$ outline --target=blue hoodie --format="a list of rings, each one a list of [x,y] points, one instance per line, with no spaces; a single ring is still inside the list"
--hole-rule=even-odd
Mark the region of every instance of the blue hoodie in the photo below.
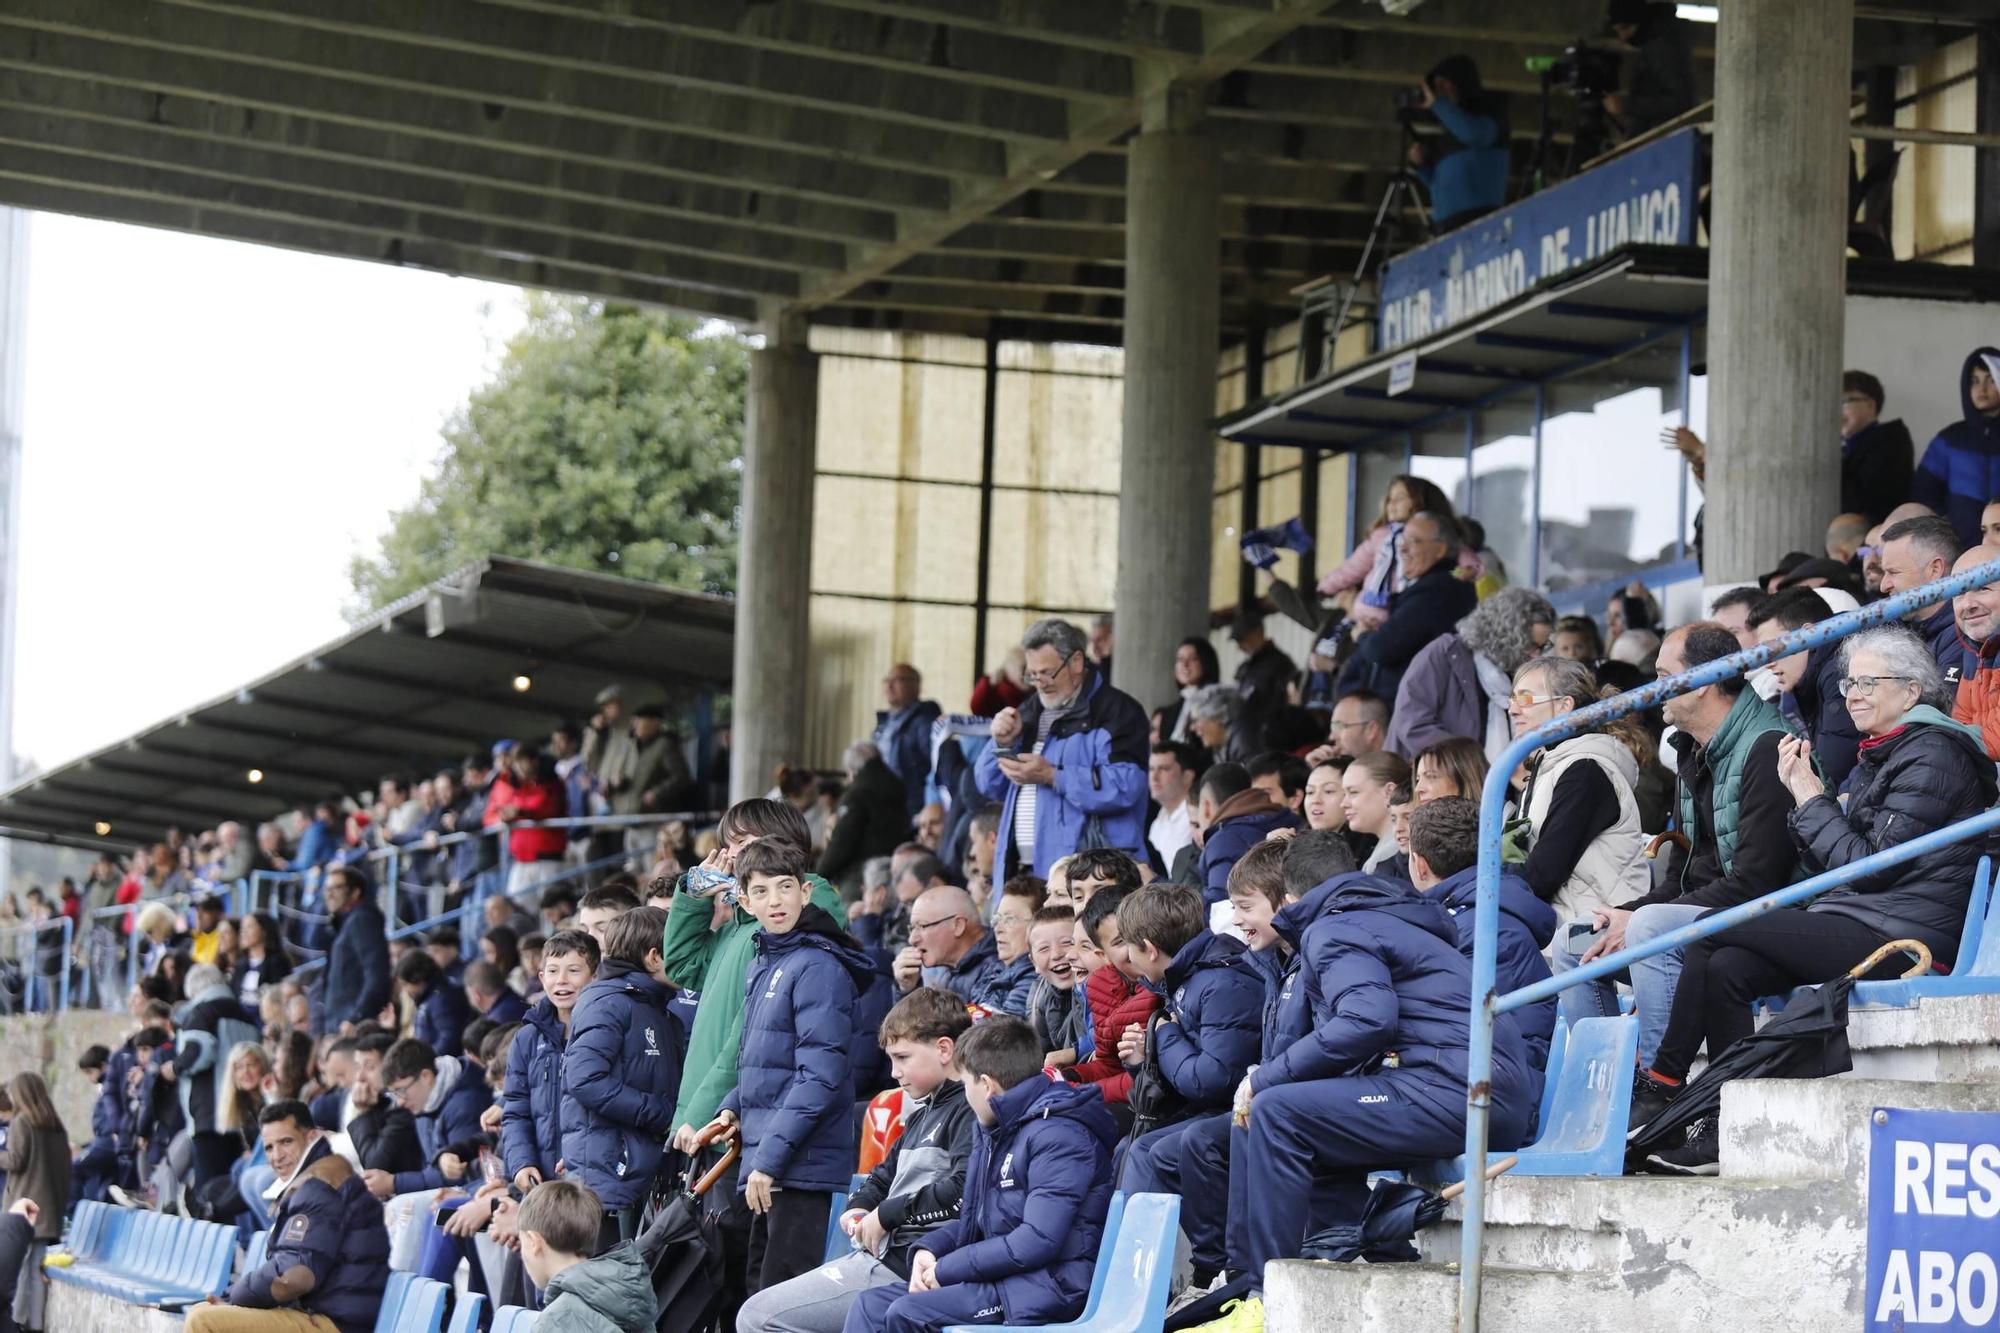
[[[1386,1071],[1384,1057],[1393,1052],[1415,1095],[1432,1097],[1449,1113],[1463,1115],[1470,1020],[1470,966],[1459,951],[1457,929],[1442,903],[1375,876],[1355,872],[1330,879],[1276,914],[1273,926],[1302,953],[1302,966],[1317,984],[1312,1030],[1252,1075],[1253,1092],[1284,1084]],[[1527,1126],[1538,1091],[1528,1071],[1518,1033],[1509,1025],[1496,1028],[1493,1091],[1497,1120]]]
[[[1247,948],[1240,940],[1203,930],[1176,953],[1161,984],[1143,983],[1163,995],[1167,1017],[1155,1027],[1155,1046],[1162,1075],[1195,1112],[1227,1108],[1238,1084],[1258,1053],[1264,985],[1246,961]]]
[[[1231,805],[1250,793],[1243,793],[1227,802],[1218,813],[1218,821],[1205,837],[1200,854],[1203,900],[1209,907],[1227,899],[1227,878],[1239,858],[1276,829],[1300,827],[1298,821],[1289,810],[1280,807],[1239,814],[1230,813]],[[1271,804],[1266,796],[1262,805]]]
[[[1502,993],[1548,979],[1552,973],[1542,952],[1550,943],[1559,924],[1556,912],[1517,875],[1503,870],[1499,885],[1500,920],[1496,964],[1496,988]],[[1451,913],[1462,955],[1470,962],[1474,944],[1477,867],[1473,865],[1436,884],[1429,892]],[[1557,1017],[1558,1000],[1553,997],[1528,1008],[1513,1011],[1503,1017],[1515,1020],[1531,1066],[1538,1071],[1546,1069],[1549,1044]]]
[[[737,1085],[722,1105],[737,1114],[741,1125],[743,1181],[755,1170],[767,1174],[781,1187],[809,1191],[843,1191],[852,1178],[858,1146],[851,1054],[857,999],[877,977],[873,961],[824,909],[808,905],[794,929],[781,935],[759,930],[755,940],[756,957],[747,977]]]
[[[492,1101],[481,1066],[474,1060],[440,1055],[435,1066],[437,1081],[429,1104],[414,1119],[426,1166],[421,1170],[395,1172],[394,1189],[397,1194],[444,1187],[447,1182],[435,1162],[441,1152],[457,1151],[469,1161],[473,1151],[466,1146],[483,1133],[479,1120]]]
[[[544,1179],[554,1179],[556,1164],[562,1160],[561,1113],[563,1097],[563,1061],[567,1039],[553,1003],[545,997],[529,1010],[509,1052],[502,1102],[501,1150],[509,1178],[532,1166],[540,1171]]]
[[[1037,1075],[992,1099],[993,1126],[982,1126],[973,1143],[959,1216],[926,1236],[916,1247],[936,1255],[939,1285],[984,1282],[997,1285],[1008,1325],[1039,1325],[1072,1319],[1081,1313],[1092,1279],[1112,1191],[1112,1154],[1121,1134],[1096,1088],[1049,1080]]]
[[[622,1209],[646,1199],[664,1154],[664,1137],[672,1131],[685,1048],[684,1028],[669,1010],[674,990],[628,962],[608,958],[577,1000],[562,1061],[561,1138],[565,1171],[595,1191],[607,1209]]]
[[[1908,499],[1924,504],[1951,521],[1964,547],[1976,546],[1981,540],[1980,521],[1983,507],[2000,493],[2000,415],[1985,415],[1973,406],[1970,393],[1972,372],[1982,357],[2000,358],[2000,351],[1990,346],[1975,349],[1963,362],[1959,384],[1963,420],[1946,425],[1927,447],[1913,477]]]

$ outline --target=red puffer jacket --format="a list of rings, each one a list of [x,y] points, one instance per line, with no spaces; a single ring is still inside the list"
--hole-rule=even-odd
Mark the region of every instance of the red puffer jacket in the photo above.
[[[1159,994],[1126,978],[1108,962],[1091,975],[1085,986],[1094,1030],[1095,1048],[1091,1057],[1075,1066],[1070,1072],[1075,1081],[1096,1084],[1108,1104],[1128,1101],[1133,1075],[1122,1063],[1118,1054],[1119,1038],[1130,1024],[1145,1024],[1161,1002]]]

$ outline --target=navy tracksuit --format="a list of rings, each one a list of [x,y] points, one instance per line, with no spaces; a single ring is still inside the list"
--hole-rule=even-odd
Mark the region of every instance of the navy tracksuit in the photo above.
[[[529,1167],[535,1167],[545,1180],[556,1178],[556,1164],[562,1160],[561,1105],[563,1098],[563,1060],[568,1038],[552,1002],[544,996],[528,1013],[523,1030],[516,1035],[509,1056],[501,1100],[503,1109],[500,1144],[509,1179]]]
[[[1159,1066],[1169,1085],[1186,1100],[1193,1115],[1225,1111],[1238,1084],[1259,1052],[1264,983],[1241,941],[1204,930],[1176,953],[1162,985],[1167,1015],[1153,1030]],[[1198,1120],[1184,1119],[1134,1140],[1126,1150],[1121,1186],[1127,1193],[1149,1192],[1188,1195],[1184,1187],[1183,1141]],[[1225,1219],[1219,1209],[1198,1206],[1207,1200],[1185,1197],[1181,1222],[1198,1256],[1221,1249]]]
[[[1188,1236],[1197,1267],[1242,1269],[1248,1263],[1225,1242],[1237,1233],[1247,1213],[1247,1171],[1230,1172],[1231,1115],[1227,1110],[1187,1122],[1179,1146],[1179,1190],[1183,1197],[1182,1228]],[[1263,986],[1259,1061],[1269,1061],[1312,1030],[1312,998],[1318,991],[1303,971],[1299,954],[1288,945],[1244,954],[1245,965],[1255,970]],[[1219,1210],[1217,1200],[1227,1201]]]
[[[565,1174],[592,1188],[608,1213],[634,1208],[648,1197],[665,1155],[664,1140],[673,1129],[672,1114],[678,1096],[685,1043],[683,1026],[668,1012],[675,993],[666,985],[622,959],[606,959],[576,1002],[562,1059],[559,1121]]]
[[[1466,1050],[1469,1038],[1470,968],[1459,949],[1457,931],[1443,903],[1377,877],[1359,873],[1334,877],[1278,913],[1273,924],[1298,950],[1305,979],[1317,986],[1311,1000],[1313,1027],[1253,1073],[1249,1125],[1232,1131],[1231,1159],[1245,1177],[1243,1189],[1259,1203],[1234,1219],[1230,1248],[1239,1254],[1258,1291],[1267,1262],[1298,1256],[1309,1222],[1352,1232],[1357,1246],[1369,1172],[1453,1156],[1462,1149],[1466,1118]],[[1495,1035],[1490,1140],[1497,1149],[1517,1146],[1530,1128],[1536,1095],[1517,1030],[1503,1026]]]
[[[1548,979],[1551,972],[1542,950],[1550,944],[1558,924],[1556,911],[1516,875],[1503,869],[1499,884],[1499,929],[1495,984],[1502,993]],[[1470,962],[1473,953],[1477,867],[1469,867],[1438,883],[1429,891],[1452,915],[1462,955]],[[1539,1004],[1502,1015],[1502,1021],[1515,1023],[1531,1068],[1538,1074],[1546,1068],[1549,1046],[1557,1016],[1558,1001],[1553,996]]]
[[[994,1124],[978,1132],[967,1167],[960,1215],[927,1235],[914,1248],[937,1256],[937,1290],[911,1295],[903,1286],[887,1285],[863,1291],[850,1307],[843,1333],[932,1333],[954,1324],[1046,1325],[1075,1318],[1081,1312],[1090,1288],[1112,1190],[1111,1154],[1120,1134],[1097,1089],[1033,1076],[993,1099]]]

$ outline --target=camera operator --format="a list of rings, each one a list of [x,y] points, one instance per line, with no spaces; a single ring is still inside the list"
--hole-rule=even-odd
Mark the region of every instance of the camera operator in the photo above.
[[[1619,124],[1627,139],[1636,138],[1693,108],[1696,96],[1693,48],[1688,25],[1677,16],[1675,4],[1632,0],[1610,0],[1607,14],[1610,29],[1620,42],[1636,51],[1627,63],[1625,91],[1604,96],[1605,109]]]
[[[1431,193],[1433,230],[1440,234],[1497,208],[1505,202],[1510,163],[1507,97],[1484,90],[1476,64],[1467,55],[1457,54],[1444,59],[1427,74],[1413,104],[1433,113],[1444,132],[1441,139],[1420,140],[1409,147],[1409,162]]]

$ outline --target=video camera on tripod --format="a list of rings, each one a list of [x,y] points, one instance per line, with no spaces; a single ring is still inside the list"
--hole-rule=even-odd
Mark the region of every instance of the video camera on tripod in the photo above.
[[[1624,59],[1620,51],[1581,37],[1558,55],[1532,56],[1525,61],[1527,70],[1540,77],[1540,128],[1530,189],[1540,189],[1553,179],[1567,177],[1603,151],[1610,138],[1610,123],[1604,99],[1617,91]],[[1560,171],[1552,171],[1550,160],[1554,133],[1550,111],[1551,93],[1557,89],[1569,93],[1576,105],[1576,118],[1569,155]]]

